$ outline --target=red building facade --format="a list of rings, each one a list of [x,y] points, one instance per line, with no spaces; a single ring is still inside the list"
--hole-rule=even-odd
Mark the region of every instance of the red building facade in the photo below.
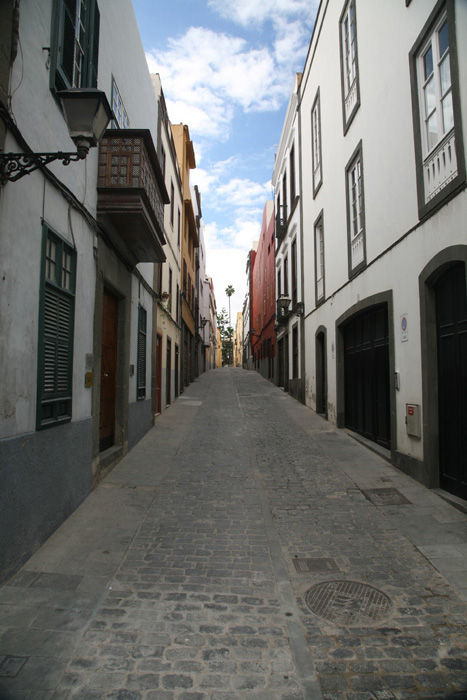
[[[275,315],[275,252],[274,205],[273,201],[267,201],[264,208],[260,238],[258,244],[256,255],[252,261],[251,280],[251,327],[252,354],[254,361],[254,366],[265,378],[274,379],[274,360],[276,352]]]

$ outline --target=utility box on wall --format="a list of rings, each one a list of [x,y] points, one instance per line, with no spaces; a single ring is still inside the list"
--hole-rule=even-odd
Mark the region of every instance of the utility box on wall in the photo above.
[[[406,404],[406,426],[407,434],[412,437],[421,438],[421,416],[420,405],[414,404]]]

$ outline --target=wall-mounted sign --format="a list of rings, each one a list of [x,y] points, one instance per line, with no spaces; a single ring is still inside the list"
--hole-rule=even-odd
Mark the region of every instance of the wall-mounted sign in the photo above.
[[[408,314],[404,314],[402,315],[401,316],[401,322],[400,326],[401,332],[401,342],[405,342],[408,341]]]

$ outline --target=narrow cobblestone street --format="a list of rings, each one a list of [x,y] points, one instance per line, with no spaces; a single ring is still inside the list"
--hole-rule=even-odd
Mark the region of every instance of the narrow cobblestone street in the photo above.
[[[391,466],[388,462],[293,399],[254,372],[226,368],[204,374],[156,421],[156,425],[10,581],[0,589],[0,700],[228,700],[365,700],[467,698],[467,515]]]

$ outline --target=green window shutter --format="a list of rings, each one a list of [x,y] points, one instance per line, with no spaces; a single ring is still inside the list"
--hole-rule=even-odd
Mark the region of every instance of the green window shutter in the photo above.
[[[137,359],[137,400],[146,398],[146,345],[147,335],[146,331],[147,327],[147,313],[145,309],[140,306],[138,310],[138,336]]]
[[[76,43],[77,29],[77,0],[55,0],[53,22],[51,49],[51,88],[56,91],[73,87],[97,87],[97,80],[100,16],[96,0],[79,0],[81,4],[81,17],[84,22],[84,31],[79,30],[79,38],[82,43],[83,55],[82,71],[79,85],[75,85],[75,62],[79,60],[75,54],[77,47]]]
[[[39,322],[37,412],[37,429],[47,428],[71,420],[72,412],[73,339],[74,329],[74,291],[76,271],[76,252],[64,241],[45,226],[44,231]],[[46,278],[45,270],[47,266],[46,252],[49,239],[55,244],[55,264],[53,268],[52,278]],[[63,261],[65,252],[70,262],[70,277],[68,282],[64,282]]]
[[[99,39],[100,21],[100,14],[96,0],[89,0],[87,4],[86,44],[85,71],[83,86],[97,88]]]
[[[72,87],[73,83],[74,59],[75,32],[76,10],[76,0],[57,0],[56,9],[57,14],[56,35],[53,49],[54,53],[53,57],[53,64],[56,68],[53,72],[54,83],[53,87],[57,90],[66,89]]]

